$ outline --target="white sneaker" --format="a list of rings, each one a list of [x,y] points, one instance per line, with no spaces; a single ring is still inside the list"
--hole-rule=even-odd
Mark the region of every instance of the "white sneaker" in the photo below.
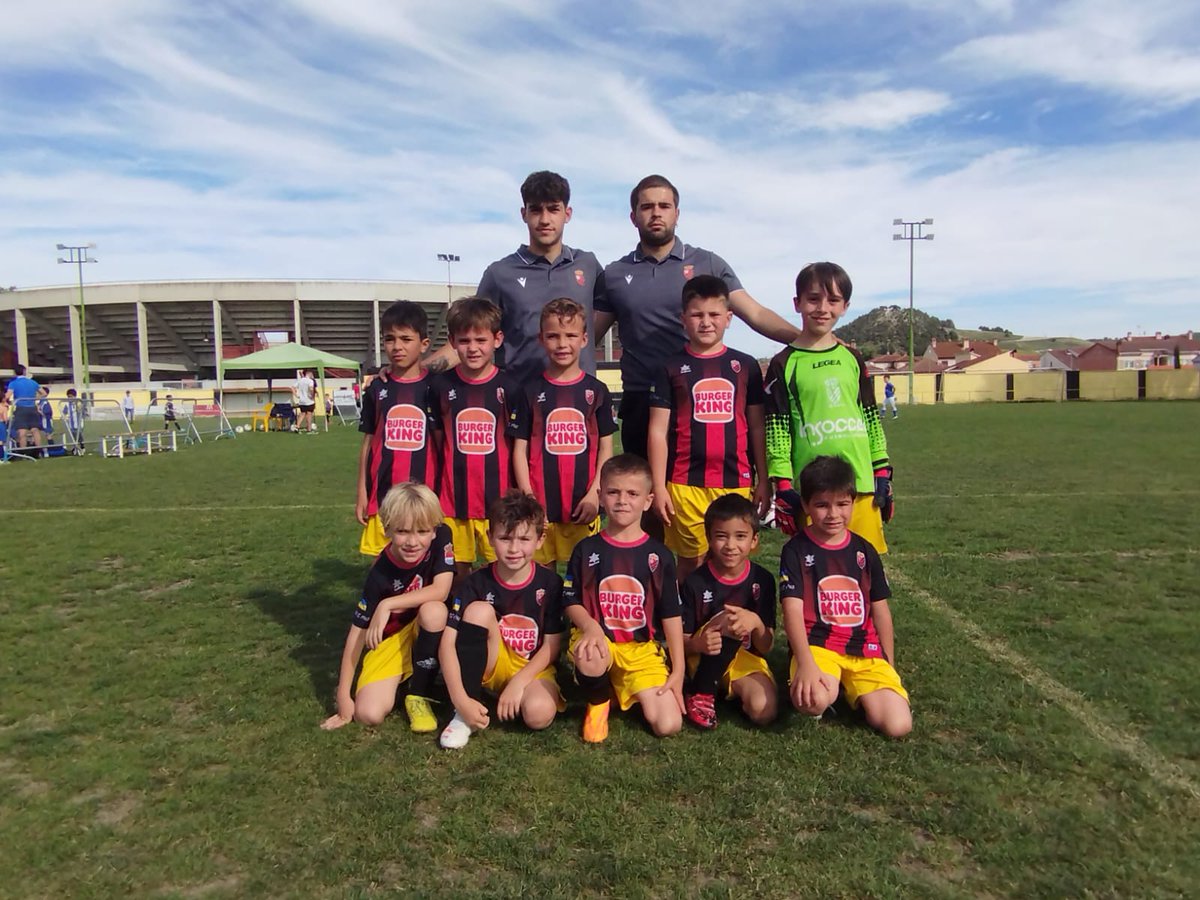
[[[441,733],[439,740],[440,746],[445,749],[460,749],[466,746],[472,734],[472,729],[456,712],[453,718]]]

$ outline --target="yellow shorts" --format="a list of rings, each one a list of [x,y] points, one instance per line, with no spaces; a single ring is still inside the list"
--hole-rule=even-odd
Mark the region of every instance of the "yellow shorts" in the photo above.
[[[418,629],[418,622],[416,617],[399,631],[391,635],[372,650],[367,650],[362,659],[361,669],[355,688],[356,692],[372,682],[398,677],[401,684],[412,675],[412,648]]]
[[[661,646],[654,642],[636,642],[616,643],[608,640],[611,663],[608,673],[615,697],[622,710],[627,710],[637,702],[637,694],[643,690],[660,687],[666,683],[668,676],[665,654]],[[568,652],[573,657],[575,647],[583,634],[576,629],[572,629]]]
[[[495,666],[491,674],[485,677],[482,684],[485,689],[496,694],[500,694],[515,675],[528,665],[528,660],[514,652],[501,640]],[[556,697],[556,707],[559,712],[565,711],[566,703],[557,685],[555,667],[551,664],[538,674],[537,679],[547,681]]]
[[[718,497],[728,494],[737,494],[751,500],[753,493],[752,488],[704,488],[670,482],[666,488],[675,510],[671,525],[664,527],[665,543],[678,557],[693,558],[704,556],[708,549],[708,544],[704,524],[704,517],[709,505]]]
[[[564,523],[546,523],[544,544],[535,552],[535,561],[543,565],[552,566],[557,562],[568,562],[576,544],[584,538],[597,534],[600,529],[600,520],[598,516],[593,522],[586,524]]]
[[[861,536],[874,546],[878,553],[882,555],[889,551],[884,536],[880,509],[874,505],[874,494],[861,494],[856,497],[849,526],[849,530]],[[806,517],[806,524],[811,524],[811,520]]]
[[[361,536],[359,549],[362,554],[374,558],[378,556],[390,542],[377,515],[371,515],[368,519]]]
[[[749,675],[758,673],[764,675],[775,685],[775,679],[770,670],[766,659],[748,651],[740,647],[721,678],[720,685],[725,697],[729,698],[733,696],[732,683]],[[687,666],[689,675],[693,675],[701,657],[695,653],[687,656]]]
[[[822,647],[810,647],[813,658],[820,670],[838,679],[845,689],[845,695],[852,708],[857,709],[861,696],[883,689],[892,690],[907,701],[908,695],[895,669],[886,659],[855,657],[828,650]],[[789,679],[795,675],[796,662],[793,656],[789,671]]]
[[[495,561],[495,554],[487,535],[489,522],[485,519],[462,519],[447,517],[443,520],[451,530],[452,534],[455,561],[474,564],[478,555],[482,555],[488,563]]]

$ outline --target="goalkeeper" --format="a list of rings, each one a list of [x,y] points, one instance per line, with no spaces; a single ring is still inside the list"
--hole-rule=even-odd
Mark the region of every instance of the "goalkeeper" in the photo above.
[[[844,269],[831,262],[817,262],[804,267],[796,278],[795,310],[802,315],[802,335],[772,359],[767,372],[765,418],[768,473],[776,487],[776,521],[785,533],[792,534],[806,522],[792,484],[803,468],[819,455],[837,455],[849,462],[854,471],[857,495],[849,528],[869,541],[881,554],[888,552],[882,526],[892,515],[891,467],[871,381],[861,355],[837,341],[832,332],[849,305],[853,284]]]

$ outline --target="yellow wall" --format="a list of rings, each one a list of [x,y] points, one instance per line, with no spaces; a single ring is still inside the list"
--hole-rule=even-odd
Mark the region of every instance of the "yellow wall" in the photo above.
[[[914,375],[914,381],[913,390],[915,402],[919,404],[932,404],[936,402],[935,391],[935,376],[931,374],[923,374],[919,373]],[[896,390],[896,398],[899,405],[903,406],[909,404],[908,374],[902,373],[890,373],[892,382]],[[874,375],[872,380],[877,403],[882,404],[884,396],[884,384],[882,375]]]
[[[1006,397],[1006,375],[1002,373],[975,373],[968,371],[956,373],[946,373],[943,383],[943,401],[947,403],[992,401],[1004,401]]]
[[[596,377],[609,389],[610,393],[617,394],[621,393],[622,389],[622,382],[620,370],[616,368],[611,369],[605,368],[597,370]]]
[[[1137,399],[1137,371],[1113,372],[1085,372],[1080,372],[1080,400],[1116,400]]]
[[[1193,367],[1177,370],[1147,370],[1146,395],[1147,399],[1200,399],[1200,370]]]
[[[1014,400],[1019,401],[1041,400],[1048,401],[1056,401],[1065,399],[1065,372],[1061,370],[1050,370],[1037,372],[1019,373],[1014,375]]]
[[[1029,369],[1029,363],[1014,356],[1010,353],[1002,353],[995,356],[977,362],[970,366],[968,370],[958,374],[1011,373],[1027,373]]]

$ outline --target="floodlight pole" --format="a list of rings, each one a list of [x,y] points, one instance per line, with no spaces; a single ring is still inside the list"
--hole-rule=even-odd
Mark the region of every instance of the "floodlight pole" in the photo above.
[[[447,285],[448,303],[453,302],[451,268],[452,263],[460,262],[460,258],[458,255],[446,253],[437,253],[438,260],[446,263],[447,267]]]
[[[84,245],[72,246],[60,243],[55,246],[58,251],[67,251],[68,257],[58,257],[57,262],[61,264],[73,264],[77,265],[78,279],[80,322],[80,340],[82,383],[83,396],[88,397],[90,388],[90,377],[87,342],[86,313],[82,267],[86,263],[97,263],[97,259],[89,255],[88,251],[95,248],[96,244],[91,242]]]
[[[914,252],[914,242],[918,240],[934,240],[933,233],[923,234],[923,227],[933,225],[933,218],[927,218],[917,221],[907,221],[897,217],[893,222],[893,226],[901,226],[902,232],[893,234],[893,241],[904,240],[909,241],[910,249],[909,272],[910,276],[908,318],[908,405],[914,404]]]

